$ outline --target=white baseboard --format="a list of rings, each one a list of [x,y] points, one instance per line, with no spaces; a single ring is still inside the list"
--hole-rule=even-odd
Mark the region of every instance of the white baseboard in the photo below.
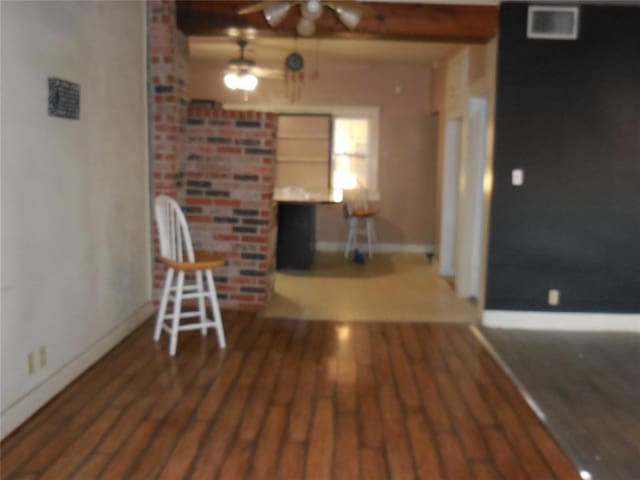
[[[135,310],[133,314],[110,331],[52,374],[22,397],[2,411],[0,418],[0,439],[4,438],[26,420],[89,367],[104,355],[150,316],[155,310],[153,302],[147,302]]]
[[[640,332],[640,314],[592,313],[570,312],[560,312],[485,310],[483,314],[482,324],[487,327],[513,329],[538,330],[587,331],[613,331]]]
[[[425,254],[434,252],[434,244],[406,244],[384,243],[377,243],[374,247],[374,253],[412,253]],[[346,246],[345,242],[334,242],[318,241],[315,245],[316,251],[325,252],[344,252],[345,246]],[[363,251],[367,251],[366,246],[363,246]]]

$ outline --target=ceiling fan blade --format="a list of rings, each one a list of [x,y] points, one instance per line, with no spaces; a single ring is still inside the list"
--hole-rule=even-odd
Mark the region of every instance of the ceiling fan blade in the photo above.
[[[261,78],[282,80],[285,76],[284,71],[280,69],[260,67],[254,67],[250,70],[258,77]]]
[[[255,13],[261,11],[268,5],[273,2],[263,1],[261,1],[256,4],[250,5],[246,7],[241,8],[237,10],[237,14],[242,15],[253,13]]]
[[[375,10],[369,6],[355,1],[331,1],[324,4],[329,8],[333,9],[339,19],[349,30],[353,31],[364,17],[375,15]]]
[[[346,8],[352,11],[356,11],[361,18],[376,16],[377,12],[374,7],[368,4],[353,0],[346,0],[344,1],[327,1],[323,3],[327,6],[337,12],[341,8]]]

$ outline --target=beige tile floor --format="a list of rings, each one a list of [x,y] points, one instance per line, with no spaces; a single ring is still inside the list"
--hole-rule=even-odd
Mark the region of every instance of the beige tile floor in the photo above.
[[[277,271],[274,296],[259,316],[266,318],[289,318],[315,320],[358,321],[442,322],[462,323],[479,321],[472,302],[457,299],[449,282],[438,275],[435,265],[429,265],[424,255],[378,255],[361,266],[346,260],[339,254],[317,253],[311,271]]]

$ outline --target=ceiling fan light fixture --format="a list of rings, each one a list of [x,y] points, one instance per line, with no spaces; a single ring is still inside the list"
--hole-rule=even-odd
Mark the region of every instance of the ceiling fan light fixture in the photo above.
[[[239,82],[239,76],[234,72],[230,72],[224,75],[224,82],[226,87],[232,90],[236,90],[238,88]]]
[[[291,3],[285,2],[275,2],[273,3],[269,3],[265,6],[263,10],[263,14],[268,24],[272,27],[276,26],[284,19],[288,12],[291,7]]]
[[[350,30],[354,30],[360,22],[361,18],[361,13],[359,10],[348,5],[344,5],[340,4],[335,6],[335,11],[339,18],[342,23]]]
[[[300,19],[297,25],[297,31],[300,36],[307,37],[314,36],[316,28],[314,21],[307,18],[303,16]]]
[[[314,21],[318,19],[322,14],[322,4],[317,0],[310,0],[305,3],[302,3],[300,7],[301,9],[302,16],[310,20]]]
[[[240,77],[240,85],[239,89],[246,91],[254,91],[258,84],[258,80],[256,76],[250,73],[246,73]]]
[[[242,72],[238,74],[234,72],[228,72],[224,77],[224,82],[226,87],[232,90],[253,91],[257,88],[258,80],[256,76],[248,72]]]

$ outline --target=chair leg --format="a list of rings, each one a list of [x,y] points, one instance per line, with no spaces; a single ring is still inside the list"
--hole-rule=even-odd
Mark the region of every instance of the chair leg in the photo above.
[[[347,259],[351,250],[355,249],[357,246],[357,219],[351,217],[348,221],[348,228],[349,226],[347,242],[345,249],[344,258]]]
[[[184,272],[180,271],[178,274],[175,294],[173,314],[169,349],[169,353],[172,357],[175,355],[177,348],[177,342],[180,322],[183,290],[184,284]]]
[[[205,293],[203,285],[203,278],[202,271],[197,271],[196,276],[198,299],[198,310],[200,315],[201,329],[201,335],[207,335],[207,328],[205,322],[207,321],[206,314],[204,296],[205,298]]]
[[[352,230],[350,224],[349,226],[347,238],[346,245],[345,244],[344,258],[347,259],[349,255],[350,248],[352,236]]]
[[[173,279],[174,271],[171,267],[166,272],[165,279],[165,283],[161,300],[158,311],[154,330],[154,334],[153,339],[157,342],[161,336],[162,328],[164,321],[166,313],[166,309]]]
[[[360,221],[356,218],[352,218],[351,220],[352,224],[353,238],[351,249],[354,251],[359,250],[360,246],[359,241],[359,236],[361,231],[360,228]]]
[[[375,233],[373,221],[373,218],[366,218],[366,224],[367,238],[369,255],[370,259],[373,259],[373,245],[375,241]]]
[[[226,348],[226,342],[220,309],[212,273],[211,270],[206,270],[205,273],[208,285],[211,304],[212,308],[213,318],[216,325],[216,329],[217,337],[220,348]]]

